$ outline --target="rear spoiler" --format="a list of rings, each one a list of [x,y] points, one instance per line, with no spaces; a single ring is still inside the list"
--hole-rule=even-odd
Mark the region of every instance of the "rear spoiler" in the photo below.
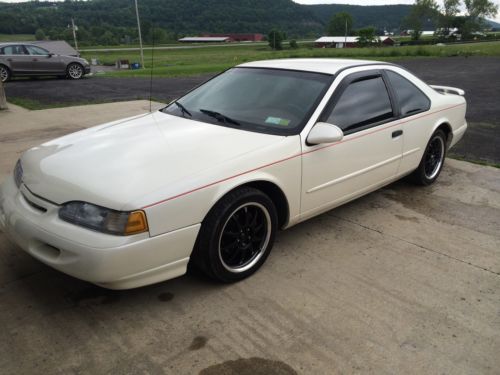
[[[456,95],[463,96],[465,95],[465,91],[461,89],[452,87],[443,86],[431,85],[430,87],[442,94],[451,94]]]

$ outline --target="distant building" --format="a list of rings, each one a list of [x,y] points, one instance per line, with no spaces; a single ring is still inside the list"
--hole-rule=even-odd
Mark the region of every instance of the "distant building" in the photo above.
[[[357,47],[358,41],[358,37],[350,37],[352,36],[345,37],[335,36],[337,37],[325,36],[316,40],[315,43],[316,47],[321,48],[352,48]]]
[[[315,43],[316,47],[321,48],[354,48],[359,47],[358,40],[359,39],[357,36],[341,37],[335,37],[325,36],[316,40]],[[386,36],[378,37],[379,43],[385,46],[394,46],[395,42],[393,38]]]
[[[206,33],[201,35],[203,36],[201,37],[228,37],[230,42],[259,42],[264,40],[264,36],[263,34],[255,33],[225,33],[227,34],[221,33],[216,34],[210,33]]]
[[[229,42],[231,38],[227,37],[185,37],[180,39],[177,41],[184,43],[220,43]]]

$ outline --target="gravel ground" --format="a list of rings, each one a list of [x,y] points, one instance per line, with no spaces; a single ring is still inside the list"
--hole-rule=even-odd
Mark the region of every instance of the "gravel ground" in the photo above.
[[[484,161],[490,163],[500,164],[500,148],[496,146],[500,143],[500,106],[498,105],[500,96],[500,85],[497,80],[500,75],[500,58],[490,57],[454,57],[448,58],[416,59],[398,62],[429,83],[459,87],[465,90],[468,103],[468,118],[470,128],[463,141],[453,149],[453,154],[468,160]],[[9,82],[6,87],[7,96],[33,100],[49,105],[56,103],[79,104],[83,102],[105,102],[141,99],[148,99],[150,90],[150,80],[145,78],[121,78],[89,77],[83,80],[73,81],[54,79],[34,79]],[[155,100],[167,102],[181,95],[211,77],[211,75],[171,78],[153,78],[152,96]]]

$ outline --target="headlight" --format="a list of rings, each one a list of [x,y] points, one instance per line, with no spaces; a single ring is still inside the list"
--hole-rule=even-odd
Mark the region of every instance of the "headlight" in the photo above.
[[[89,61],[85,59],[82,59],[84,64],[85,65],[89,65]]]
[[[23,170],[21,162],[21,160],[19,159],[16,164],[14,171],[14,178],[17,188],[19,189],[22,183],[23,174]]]
[[[124,212],[112,210],[84,202],[69,202],[59,209],[59,217],[63,220],[81,226],[101,232],[117,235],[131,235],[148,231],[148,227],[145,213],[142,211]]]

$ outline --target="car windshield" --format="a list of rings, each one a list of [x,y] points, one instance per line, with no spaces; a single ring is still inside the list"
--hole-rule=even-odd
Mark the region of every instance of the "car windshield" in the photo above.
[[[333,76],[319,73],[273,69],[255,68],[233,68],[214,78],[168,106],[162,111],[172,115],[215,124],[247,130],[282,135],[296,134],[300,132],[331,83]]]

